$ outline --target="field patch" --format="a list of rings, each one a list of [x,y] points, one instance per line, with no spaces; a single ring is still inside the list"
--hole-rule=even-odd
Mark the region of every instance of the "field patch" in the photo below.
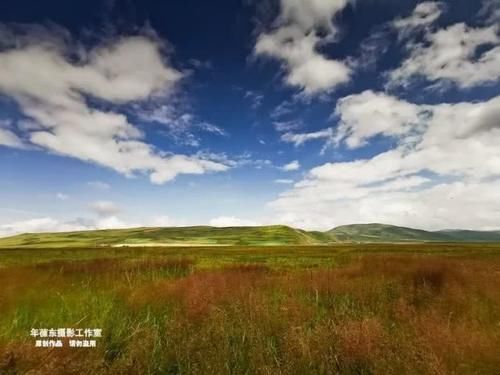
[[[0,373],[75,374],[176,374],[303,373],[388,374],[495,373],[500,363],[500,246],[407,244],[388,246],[284,247],[264,248],[255,247],[173,248],[4,250],[0,252],[0,312]],[[66,339],[64,348],[37,348],[29,332],[35,328],[91,328],[102,329],[95,348],[70,348]]]

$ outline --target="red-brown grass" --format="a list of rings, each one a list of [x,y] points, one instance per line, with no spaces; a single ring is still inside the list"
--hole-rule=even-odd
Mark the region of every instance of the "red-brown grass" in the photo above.
[[[343,322],[338,328],[340,361],[347,366],[356,365],[368,365],[375,360],[382,354],[385,337],[385,332],[380,322],[374,318],[368,318],[358,321],[351,320]]]
[[[248,298],[251,293],[269,272],[269,268],[263,265],[253,264],[241,264],[227,267],[217,270],[198,271],[186,277],[174,280],[163,280],[131,294],[128,299],[132,305],[153,304],[159,304],[167,302],[181,302],[188,317],[193,319],[202,317],[222,303],[236,302],[244,298]]]
[[[427,374],[470,373],[494,373],[500,366],[500,261],[424,255],[367,255],[341,267],[287,270],[273,270],[261,264],[241,264],[220,268],[196,269],[189,260],[169,258],[137,261],[127,259],[51,263],[36,267],[20,267],[0,270],[0,283],[14,282],[7,288],[0,289],[0,299],[15,305],[17,296],[34,287],[53,291],[62,285],[70,285],[76,274],[91,274],[97,281],[107,277],[125,305],[108,329],[112,332],[114,323],[126,318],[133,324],[134,336],[121,337],[119,354],[110,359],[105,345],[89,353],[60,351],[45,361],[48,351],[36,349],[21,342],[0,346],[0,371],[46,373],[138,374],[151,372],[162,373],[349,373],[380,374],[418,373]],[[180,268],[186,272],[146,279],[138,283],[127,283],[120,275],[127,273],[139,274],[153,270]],[[104,284],[95,283],[88,287],[102,288]]]

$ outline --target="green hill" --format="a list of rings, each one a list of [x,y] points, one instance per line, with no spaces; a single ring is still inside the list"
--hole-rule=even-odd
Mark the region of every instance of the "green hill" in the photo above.
[[[450,241],[450,238],[445,234],[430,232],[422,230],[383,224],[375,224],[359,224],[339,226],[327,232],[332,237],[341,242],[416,242],[439,241]]]
[[[167,246],[178,245],[190,246],[203,245],[304,245],[321,243],[329,237],[319,232],[308,232],[281,225],[274,226],[246,227],[229,227],[223,228],[204,226],[160,228],[142,228],[84,231],[57,233],[29,233],[0,239],[0,247],[30,247],[34,248],[49,247],[75,247],[126,246],[152,246],[163,245]]]
[[[211,245],[215,246],[234,245],[253,245],[257,246],[276,245],[313,245],[335,243],[390,243],[413,242],[500,242],[500,231],[493,231],[487,232],[464,230],[428,231],[383,224],[356,224],[340,226],[326,232],[306,231],[281,225],[250,227],[227,227],[223,228],[206,226],[156,228],[143,227],[139,228],[83,231],[56,233],[28,233],[0,239],[0,248],[13,248],[22,247],[33,248],[92,247],[113,246],[117,247],[126,246],[192,246]]]
[[[445,230],[443,231],[439,231],[434,233],[441,233],[446,235],[452,238],[456,241],[463,242],[500,242],[500,231],[483,231],[461,230]]]
[[[483,231],[461,230],[433,231],[429,231],[383,224],[374,223],[372,224],[358,224],[339,226],[327,232],[334,240],[341,242],[442,242],[500,242],[500,231]]]

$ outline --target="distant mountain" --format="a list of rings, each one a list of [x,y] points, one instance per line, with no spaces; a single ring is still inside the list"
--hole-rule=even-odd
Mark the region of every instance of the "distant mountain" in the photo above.
[[[452,238],[457,241],[480,242],[500,242],[500,231],[483,231],[461,230],[444,230],[440,231],[434,233],[441,233],[446,235]]]
[[[372,224],[358,224],[339,226],[327,232],[325,232],[338,242],[362,242],[366,243],[371,242],[500,242],[500,231],[481,231],[461,230],[429,231],[383,224],[374,223]]]
[[[373,224],[358,224],[339,226],[327,232],[332,237],[341,242],[412,242],[445,241],[450,241],[450,237],[443,233],[438,233],[404,227],[375,223]]]
[[[279,245],[313,245],[339,243],[392,243],[415,242],[500,242],[500,231],[480,231],[460,230],[428,231],[383,224],[355,224],[340,226],[325,232],[311,231],[306,231],[281,225],[248,227],[228,227],[224,228],[205,226],[156,228],[145,227],[141,228],[83,231],[56,233],[28,233],[0,239],[0,247],[5,248],[25,247],[30,248],[90,247],[159,246],[197,246],[252,245],[256,246]]]

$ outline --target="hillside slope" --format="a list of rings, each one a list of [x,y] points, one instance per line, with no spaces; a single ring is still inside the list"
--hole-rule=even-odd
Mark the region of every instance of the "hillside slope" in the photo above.
[[[436,233],[441,233],[447,236],[452,238],[456,241],[461,242],[500,242],[500,231],[483,231],[461,230],[446,230],[444,231],[433,232]]]
[[[327,232],[334,240],[341,242],[362,242],[366,243],[373,242],[500,242],[500,231],[483,231],[461,230],[433,231],[429,231],[383,224],[374,223],[372,224],[358,224],[339,226]]]
[[[276,245],[312,245],[337,243],[393,243],[416,242],[500,242],[500,231],[483,232],[466,230],[428,231],[383,224],[356,224],[340,226],[326,232],[306,231],[281,225],[250,227],[227,227],[223,228],[206,226],[155,228],[144,227],[140,228],[84,231],[56,233],[28,233],[0,239],[0,248],[42,248],[122,246],[194,246],[211,245],[215,246],[234,245],[253,245],[257,246]]]
[[[401,242],[452,241],[445,233],[438,233],[415,229],[383,224],[374,223],[372,224],[359,224],[339,226],[327,232],[332,237],[341,242]]]
[[[81,247],[118,246],[189,245],[300,245],[317,244],[328,238],[320,233],[308,232],[281,225],[274,226],[246,227],[230,227],[222,228],[205,226],[158,228],[140,228],[86,231],[55,233],[29,233],[0,239],[0,247]]]

